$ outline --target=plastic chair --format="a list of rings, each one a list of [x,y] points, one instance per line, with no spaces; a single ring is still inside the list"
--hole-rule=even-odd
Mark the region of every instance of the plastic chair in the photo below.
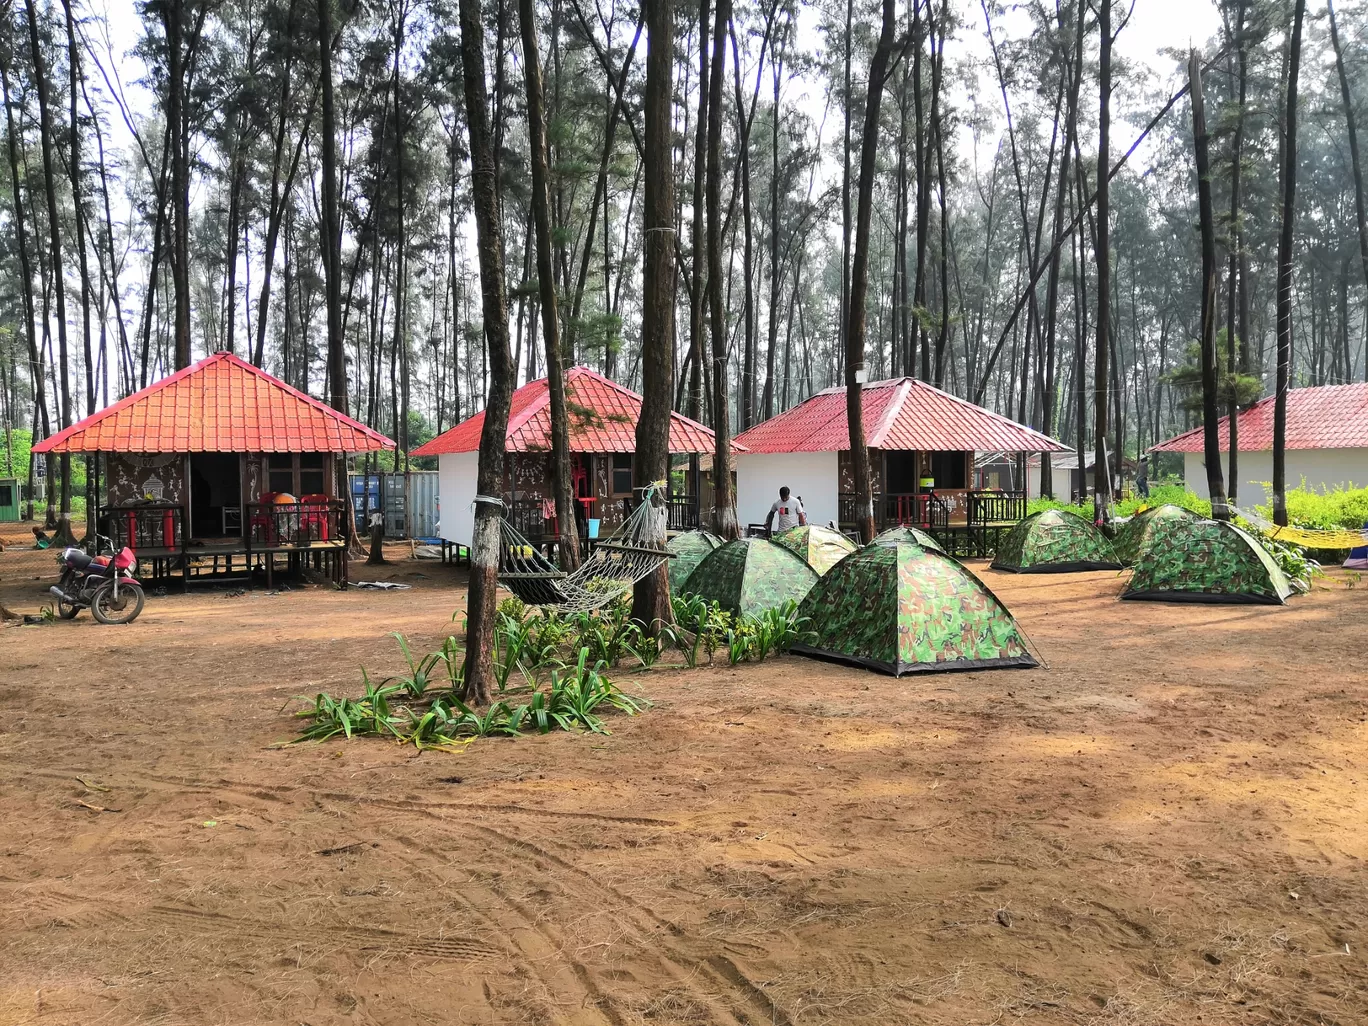
[[[328,510],[330,499],[326,494],[316,493],[302,496],[299,501],[301,507],[299,521],[303,541],[317,540],[328,541],[330,537]]]
[[[249,523],[249,532],[255,537],[257,527],[262,527],[267,545],[274,545],[276,541],[275,519],[270,509],[274,504],[278,492],[264,492],[259,495],[258,501],[260,505],[251,515]]]

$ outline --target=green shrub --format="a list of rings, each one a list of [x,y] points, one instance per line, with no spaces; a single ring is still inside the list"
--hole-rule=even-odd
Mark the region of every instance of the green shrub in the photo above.
[[[1368,488],[1350,486],[1319,490],[1307,487],[1304,478],[1300,487],[1288,490],[1286,497],[1289,523],[1296,526],[1318,530],[1361,530],[1368,522]],[[1272,512],[1270,504],[1255,507],[1260,515],[1272,520]],[[1271,484],[1264,485],[1271,494]]]
[[[1166,504],[1172,504],[1192,511],[1204,517],[1211,517],[1211,505],[1209,501],[1201,498],[1181,484],[1154,485],[1148,498],[1134,496],[1114,503],[1115,516],[1128,518],[1140,509]],[[1057,509],[1072,512],[1090,521],[1094,515],[1092,502],[1070,504],[1048,498],[1036,498],[1028,501],[1027,508],[1028,515],[1051,509]]]

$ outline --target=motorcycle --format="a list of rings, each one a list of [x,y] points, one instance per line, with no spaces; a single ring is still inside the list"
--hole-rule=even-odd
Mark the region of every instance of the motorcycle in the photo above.
[[[65,548],[61,557],[63,573],[60,583],[49,590],[57,600],[56,611],[61,620],[74,619],[82,608],[89,607],[95,619],[102,624],[124,624],[132,622],[143,609],[145,598],[141,584],[136,579],[136,557],[132,549],[125,547],[116,554],[107,539],[102,539],[111,551],[107,554],[93,556],[76,547]]]

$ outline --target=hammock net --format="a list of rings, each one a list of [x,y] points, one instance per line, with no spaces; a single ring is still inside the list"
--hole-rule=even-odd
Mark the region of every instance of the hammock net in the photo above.
[[[673,554],[666,547],[666,507],[656,502],[662,483],[645,488],[642,501],[617,530],[597,544],[578,569],[566,574],[504,518],[500,517],[501,543],[498,582],[528,605],[556,607],[565,613],[586,612],[608,604],[655,571]]]
[[[1253,511],[1231,505],[1231,512],[1247,521],[1261,533],[1272,540],[1302,546],[1313,549],[1328,550],[1351,549],[1368,543],[1368,531],[1306,529],[1292,526],[1282,527]]]

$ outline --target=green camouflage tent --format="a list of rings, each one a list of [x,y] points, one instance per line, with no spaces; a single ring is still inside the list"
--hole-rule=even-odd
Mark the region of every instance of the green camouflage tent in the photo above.
[[[1184,521],[1180,518],[1171,518],[1153,527],[1148,541],[1141,552],[1122,598],[1167,601],[1284,604],[1294,589],[1272,557],[1257,540],[1233,524],[1211,520]]]
[[[1181,507],[1171,504],[1163,504],[1137,512],[1121,527],[1113,541],[1113,547],[1118,558],[1124,566],[1133,566],[1151,535],[1161,525],[1173,523],[1190,523],[1202,519],[1199,515]]]
[[[792,528],[774,536],[773,541],[793,551],[807,562],[819,575],[824,574],[849,553],[855,551],[857,546],[844,535],[827,527],[808,525]]]
[[[688,577],[707,554],[723,544],[721,538],[710,532],[703,530],[693,530],[676,535],[668,541],[667,548],[677,557],[667,561],[669,568],[668,573],[671,592],[678,593],[682,591]]]
[[[944,552],[943,548],[935,538],[928,533],[913,526],[908,525],[891,527],[878,534],[874,539],[874,544],[897,544],[903,542],[912,543],[939,552]]]
[[[1017,523],[999,544],[991,565],[993,569],[1025,573],[1073,572],[1091,570],[1118,570],[1121,566],[1110,542],[1096,526],[1074,513],[1058,510],[1046,510],[1029,516]]]
[[[690,574],[683,588],[686,593],[695,594],[737,615],[759,615],[768,609],[780,607],[787,601],[801,602],[818,579],[816,571],[790,549],[764,539],[752,538],[731,541],[709,553]]]
[[[1037,666],[1008,610],[972,572],[950,556],[912,543],[872,544],[847,557],[813,587],[799,608],[816,638],[793,648],[795,652],[860,665],[898,676],[908,673]]]

